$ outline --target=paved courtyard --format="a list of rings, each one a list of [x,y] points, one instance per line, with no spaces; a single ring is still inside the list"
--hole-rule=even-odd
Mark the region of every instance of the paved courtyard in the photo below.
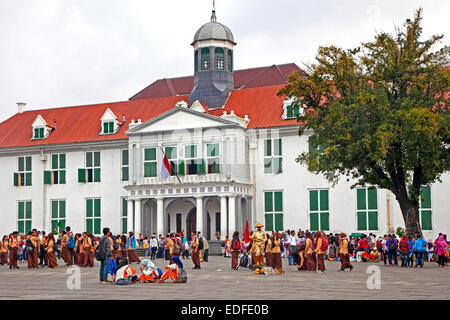
[[[281,276],[273,275],[254,275],[248,269],[230,270],[230,258],[211,256],[209,262],[203,263],[201,270],[192,270],[192,260],[182,260],[188,273],[188,282],[184,284],[175,284],[170,282],[159,284],[136,284],[128,286],[121,286],[110,284],[101,284],[98,279],[99,267],[97,261],[94,268],[81,268],[81,289],[67,289],[67,280],[71,275],[66,273],[67,267],[61,266],[54,270],[45,269],[27,269],[27,263],[20,264],[19,270],[9,270],[7,266],[0,267],[0,299],[134,299],[205,299],[209,300],[222,299],[234,300],[249,299],[261,300],[272,299],[390,299],[450,299],[450,267],[441,269],[434,263],[426,263],[423,269],[392,267],[384,267],[382,263],[353,263],[354,267],[353,271],[337,272],[340,262],[326,262],[326,273],[314,273],[298,272],[295,266],[287,266],[287,259],[283,259],[285,274]],[[369,266],[379,266],[381,289],[368,289],[367,282],[368,278],[377,274],[367,273]],[[166,262],[158,258],[154,264],[163,269]],[[372,287],[376,287],[376,281],[370,281]]]

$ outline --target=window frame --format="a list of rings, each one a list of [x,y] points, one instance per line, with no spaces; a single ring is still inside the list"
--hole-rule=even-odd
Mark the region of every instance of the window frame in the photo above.
[[[51,223],[52,229],[51,227],[52,232],[53,232],[57,224],[58,224],[62,221],[64,221],[64,225],[59,227],[58,231],[61,232],[65,230],[66,223],[67,219],[67,210],[66,199],[51,199],[50,201],[51,215]],[[55,219],[53,208],[54,208],[53,203],[57,203],[57,216]],[[64,205],[64,217],[61,217],[61,203],[65,204]],[[54,226],[54,221],[56,221],[56,223]]]
[[[154,178],[158,176],[158,148],[155,146],[148,146],[143,148],[142,160],[143,172],[143,177],[146,178]],[[154,149],[154,153],[155,157],[154,159],[146,160],[146,150],[151,150]],[[147,175],[146,168],[148,164],[154,164],[154,175]],[[151,169],[151,165],[149,168]]]
[[[264,218],[266,229],[266,231],[282,231],[284,227],[284,194],[283,190],[263,190],[263,206]],[[278,210],[276,202],[277,197],[275,196],[276,192],[281,194],[281,210]],[[266,200],[269,193],[271,194],[271,210],[268,210]],[[279,229],[277,229],[277,215],[281,220],[281,226],[278,225]],[[271,225],[267,223],[269,218],[271,219]]]
[[[14,186],[20,187],[25,186],[32,186],[32,156],[19,156],[21,157],[17,157],[17,170],[14,174]],[[23,162],[23,165],[22,163],[23,168],[24,169],[20,170],[21,164],[21,158]],[[28,169],[28,165],[29,163],[29,167]]]
[[[220,47],[216,47],[214,50],[214,69],[218,71],[224,71],[225,69],[225,51],[224,49]]]
[[[308,214],[309,226],[309,230],[313,231],[329,231],[330,229],[330,188],[308,188]],[[311,191],[317,191],[317,210],[311,210]],[[321,210],[321,191],[327,191],[327,209]],[[317,219],[318,229],[314,230],[312,224],[312,214],[317,214]],[[328,227],[327,229],[323,228],[322,223],[322,217],[321,213],[323,214],[327,214],[327,221]]]
[[[100,235],[101,233],[101,219],[102,215],[101,204],[101,197],[87,197],[89,198],[85,198],[85,228],[86,232],[89,232],[96,235]],[[92,200],[92,216],[88,216],[88,201]],[[96,217],[96,206],[95,201],[98,200],[99,202],[99,213]],[[88,223],[91,219],[92,221],[92,229],[88,228]],[[96,231],[96,220],[98,220],[98,228]]]
[[[361,231],[379,231],[379,202],[378,191],[379,189],[374,186],[367,187],[360,187],[356,188],[356,230]],[[364,190],[364,194],[365,200],[364,208],[359,208],[358,195],[358,190]],[[370,197],[369,190],[375,190],[376,199],[375,202],[376,208],[370,208]],[[372,228],[370,221],[370,215],[376,213],[376,229]],[[365,228],[363,229],[359,227],[359,220],[363,213],[364,214],[365,224]]]
[[[130,161],[129,156],[130,153],[128,148],[124,149],[121,149],[120,153],[121,155],[121,175],[120,179],[122,182],[129,181],[130,176],[129,175],[129,165]],[[124,153],[125,151],[126,153],[126,164],[124,164],[124,158],[125,160]],[[126,175],[125,173],[126,171]]]
[[[422,230],[428,231],[432,231],[434,223],[433,222],[433,215],[432,196],[432,190],[431,185],[424,185],[426,186],[421,186],[419,206],[419,219],[420,225]],[[429,190],[429,208],[423,208],[423,203],[424,201],[422,196],[423,188],[428,188]],[[429,212],[430,216],[430,220],[431,228],[429,229],[424,229],[423,226],[423,212]]]
[[[206,47],[205,47],[201,49],[200,56],[201,61],[200,62],[200,70],[202,71],[206,71],[211,70],[211,52],[210,48]],[[207,50],[207,54],[206,52]]]
[[[205,146],[204,151],[205,149],[205,170],[206,174],[219,174],[221,171],[221,144],[218,142],[207,142],[203,145]],[[218,155],[210,156],[208,154],[208,146],[210,146],[211,145],[217,145],[217,150],[216,148],[212,149],[218,151]],[[210,165],[214,165],[214,172],[210,172]],[[209,163],[210,160],[214,160],[214,163],[212,164]]]
[[[33,218],[32,211],[32,200],[20,200],[18,201],[17,202],[17,210],[16,221],[17,229],[19,233],[26,234],[30,231],[32,230],[32,216]],[[20,218],[20,212],[21,202],[23,205],[23,218]],[[27,204],[29,204],[29,209],[30,215],[31,216],[27,217]],[[22,229],[20,226],[20,222],[24,223],[23,224],[23,233],[22,231],[21,233]],[[27,224],[28,222],[28,226],[27,228]]]
[[[263,161],[264,165],[263,166],[264,174],[267,175],[274,175],[283,173],[283,169],[282,171],[283,166],[282,161],[283,163],[283,154],[282,149],[283,151],[282,143],[282,139],[281,137],[279,138],[267,138],[263,140]],[[279,140],[279,154],[275,155],[275,140]],[[267,146],[267,142],[270,141],[270,155],[266,155]],[[279,164],[278,170],[275,171],[275,167],[274,164],[277,163]],[[270,163],[270,171],[267,170],[268,166],[267,167],[268,161],[269,159]],[[279,159],[276,163],[275,159]]]

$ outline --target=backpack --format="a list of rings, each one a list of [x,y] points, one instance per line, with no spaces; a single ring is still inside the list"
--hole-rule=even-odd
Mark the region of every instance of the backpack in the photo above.
[[[26,242],[26,249],[29,254],[32,254],[34,250],[35,247],[30,239],[27,239]]]
[[[73,235],[68,233],[67,235],[69,236],[69,240],[67,244],[68,248],[70,249],[74,249],[75,247],[75,241],[73,237]]]
[[[231,243],[231,249],[236,250],[240,250],[241,248],[239,240],[235,239],[233,239]]]
[[[249,265],[249,259],[248,255],[244,253],[241,258],[239,264],[240,268],[241,267],[247,268]]]
[[[97,261],[103,261],[106,257],[106,253],[101,250],[103,241],[100,241],[99,245],[97,247],[94,252],[94,257],[95,257]]]
[[[325,252],[326,250],[327,252],[328,246],[328,240],[324,237],[322,237],[322,244],[320,250],[321,251]]]
[[[396,251],[397,247],[394,240],[391,240],[389,243],[389,251],[393,252]]]
[[[354,246],[352,242],[351,244],[349,241],[348,247],[348,251],[350,255],[353,254],[354,250]]]
[[[200,250],[204,249],[204,247],[203,238],[197,238],[199,239],[199,243],[198,248]]]

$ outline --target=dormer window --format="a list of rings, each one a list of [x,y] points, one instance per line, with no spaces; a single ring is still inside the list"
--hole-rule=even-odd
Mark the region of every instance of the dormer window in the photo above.
[[[54,128],[50,127],[41,115],[38,115],[34,121],[32,125],[32,140],[39,140],[46,139],[50,134]]]
[[[288,99],[288,98],[284,101],[283,106],[284,111],[282,116],[283,120],[288,120],[297,119],[297,118],[300,114],[302,115],[304,114],[304,110],[305,108],[300,106],[300,104],[297,98],[295,97]]]
[[[115,134],[119,129],[121,124],[118,120],[114,113],[109,109],[111,108],[107,108],[107,109],[101,118],[101,123],[102,131],[99,133],[102,135]]]

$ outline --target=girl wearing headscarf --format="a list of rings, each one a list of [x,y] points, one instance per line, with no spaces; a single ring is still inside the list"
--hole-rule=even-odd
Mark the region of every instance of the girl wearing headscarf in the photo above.
[[[268,266],[272,266],[272,242],[270,234],[266,233],[265,251],[266,265]]]
[[[142,273],[140,277],[141,282],[146,283],[151,283],[155,282],[159,280],[162,274],[162,271],[154,265],[154,264],[151,260],[145,259],[142,261],[143,267],[141,267],[141,271]]]
[[[271,264],[272,268],[277,270],[277,274],[283,274],[284,272],[282,269],[281,248],[281,241],[279,237],[278,233],[274,232],[272,238],[271,242],[272,242],[270,249],[271,255]]]
[[[305,248],[306,262],[307,271],[309,272],[312,271],[316,271],[316,257],[314,251],[314,241],[313,236],[311,232],[307,231],[305,236],[306,236]]]
[[[241,251],[241,241],[239,237],[239,233],[240,232],[236,231],[233,234],[232,239],[230,243],[231,260],[231,267],[234,271],[238,269],[238,257]]]
[[[116,260],[116,271],[114,276],[116,283],[116,284],[123,285],[129,285],[127,284],[135,283],[138,278],[136,275],[136,269],[130,267],[126,258],[118,257]]]
[[[54,269],[58,266],[56,256],[54,250],[55,241],[54,237],[52,233],[49,233],[48,235],[48,239],[46,249],[46,253],[48,261],[48,268],[50,269]]]
[[[136,240],[133,232],[129,232],[129,237],[127,243],[128,256],[128,260],[130,264],[134,262],[140,263],[141,262],[136,252]]]
[[[121,256],[124,258],[128,257],[127,256],[127,249],[126,247],[127,239],[126,235],[123,235],[119,238],[121,239],[120,244]]]
[[[165,270],[161,277],[161,280],[165,280],[169,279],[169,278],[173,280],[173,282],[177,282],[181,281],[180,276],[183,270],[183,264],[179,258],[179,257],[175,256],[170,260],[170,264],[166,266]]]
[[[441,235],[436,243],[435,248],[435,252],[438,257],[438,263],[440,268],[442,268],[445,266],[447,257],[446,258],[446,253],[448,256],[448,247],[447,242],[444,236],[445,235]]]

